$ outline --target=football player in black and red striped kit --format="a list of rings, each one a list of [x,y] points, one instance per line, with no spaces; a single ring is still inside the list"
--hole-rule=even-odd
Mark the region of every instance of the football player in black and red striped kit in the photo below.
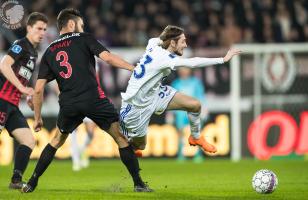
[[[96,56],[115,67],[126,69],[132,71],[134,67],[119,57],[111,53],[91,35],[87,33],[83,33],[83,20],[79,12],[73,9],[64,9],[59,14],[57,18],[57,24],[60,31],[60,39],[52,42],[45,52],[42,58],[39,71],[38,79],[36,83],[33,103],[35,113],[34,130],[39,131],[43,124],[41,116],[41,111],[44,87],[49,81],[56,79],[60,90],[59,100],[60,108],[57,121],[57,131],[54,137],[51,141],[44,149],[39,159],[35,169],[28,183],[23,185],[22,192],[33,192],[37,185],[39,177],[43,174],[53,159],[58,148],[62,146],[70,133],[80,125],[85,117],[89,118],[97,124],[102,129],[111,135],[119,147],[120,156],[122,161],[128,170],[134,181],[134,191],[139,192],[151,192],[152,190],[142,180],[139,174],[139,164],[133,149],[119,131],[119,118],[116,110],[105,95],[96,78],[95,63],[95,56]]]
[[[15,138],[20,145],[18,147],[15,154],[15,158],[13,174],[9,188],[14,189],[20,189],[22,185],[22,176],[27,166],[32,150],[35,145],[35,140],[25,118],[18,107],[20,99],[23,94],[28,96],[27,101],[28,105],[33,108],[32,100],[33,90],[32,88],[27,86],[34,70],[37,57],[37,53],[36,48],[43,38],[45,34],[48,20],[46,16],[36,12],[29,15],[27,22],[27,32],[26,37],[23,38],[14,42],[6,55],[2,59],[0,65],[0,131],[5,127],[11,136]]]

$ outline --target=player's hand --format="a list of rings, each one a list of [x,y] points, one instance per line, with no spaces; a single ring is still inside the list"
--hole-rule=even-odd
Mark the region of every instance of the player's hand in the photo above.
[[[37,120],[35,119],[33,124],[33,128],[35,132],[39,132],[42,128],[43,126],[43,122],[42,118],[41,118]]]
[[[25,86],[22,87],[19,89],[22,94],[29,96],[33,96],[34,92],[33,88],[29,87],[23,87]]]
[[[27,105],[29,106],[32,111],[34,110],[33,97],[33,96],[28,95],[26,98]]]
[[[232,57],[241,53],[243,51],[236,49],[229,49],[227,53],[223,59],[224,62],[228,62]]]

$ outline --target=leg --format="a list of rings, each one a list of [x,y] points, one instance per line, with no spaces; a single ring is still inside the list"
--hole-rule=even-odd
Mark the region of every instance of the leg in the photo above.
[[[85,150],[91,142],[93,138],[94,134],[94,130],[96,125],[91,121],[87,121],[89,122],[84,122],[85,124],[87,135],[85,142],[83,144],[80,149],[81,152],[85,151]]]
[[[182,110],[187,111],[190,123],[191,133],[192,136],[197,139],[200,138],[201,121],[200,116],[201,109],[201,105],[199,101],[191,97],[186,95],[179,92],[177,92],[169,104],[167,108],[169,110]]]
[[[180,92],[177,92],[169,103],[167,110],[183,110],[188,112],[192,112],[196,113],[201,111],[201,105],[199,101],[192,97],[186,95]]]
[[[77,135],[76,130],[74,130],[71,135],[71,154],[73,167],[73,171],[79,171],[81,169],[80,162],[80,152],[78,143],[77,139]]]
[[[30,156],[35,145],[35,140],[30,129],[28,128],[17,128],[11,132],[11,135],[16,139],[19,144],[15,154],[15,158],[13,174],[10,185],[9,186],[10,189],[20,189],[22,185],[22,176],[28,164],[30,157]]]
[[[124,148],[129,146],[129,144],[126,138],[120,133],[119,128],[119,123],[117,122],[113,122],[110,126],[110,128],[106,131],[110,134],[117,144],[118,144],[119,148]]]
[[[117,122],[113,122],[115,123],[112,123],[108,131],[107,132],[111,135],[118,145],[119,147],[120,156],[121,160],[128,170],[133,179],[134,183],[134,191],[137,192],[150,192],[154,191],[152,189],[148,187],[148,185],[143,182],[140,176],[139,171],[140,171],[139,164],[138,160],[134,152],[133,148],[128,142],[124,136],[120,133],[119,128],[119,123]]]
[[[86,138],[80,149],[81,161],[81,167],[85,168],[89,166],[90,160],[88,155],[86,151],[87,147],[91,144],[94,134],[94,130],[96,126],[92,121],[85,117],[84,122],[86,129],[86,134],[87,132]]]
[[[46,146],[42,152],[35,169],[30,179],[27,184],[23,185],[22,192],[28,193],[29,192],[33,192],[37,186],[39,177],[43,174],[48,167],[52,161],[57,150],[59,148],[63,145],[69,135],[66,133],[61,133],[58,128],[55,135],[49,144],[46,145]]]
[[[146,146],[146,136],[142,136],[144,137],[138,137],[132,138],[131,142],[130,142],[134,149],[144,150]]]
[[[202,163],[204,160],[203,153],[202,155],[202,150],[199,148],[198,148],[196,153],[193,158],[193,161],[196,163]]]
[[[91,119],[102,129],[109,133],[118,145],[119,147],[119,151],[121,160],[126,167],[133,179],[134,183],[134,190],[138,192],[150,192],[152,191],[142,180],[139,174],[140,169],[139,168],[139,163],[137,158],[132,147],[128,142],[126,138],[120,133],[119,119],[119,115],[112,104],[111,104],[109,100],[105,98],[95,103],[96,106],[91,106],[90,111],[87,116]],[[129,112],[129,109],[126,111]]]
[[[130,143],[132,146],[134,150],[136,156],[138,157],[142,157],[142,150],[144,150],[146,146],[146,136],[142,136],[144,137],[136,137],[132,138],[132,141],[131,139]]]
[[[18,147],[15,154],[15,158],[13,175],[11,179],[11,184],[10,182],[9,188],[14,189],[20,189],[22,185],[22,176],[28,164],[30,156],[35,145],[35,140],[25,118],[18,108],[18,107],[12,105],[4,101],[0,101],[0,112],[6,112],[6,119],[4,119],[4,123],[7,130],[11,136],[15,138],[20,145]]]
[[[179,92],[177,92],[174,96],[172,100],[170,102],[167,108],[169,110],[183,110],[187,111],[189,120],[190,122],[191,135],[189,138],[189,143],[192,145],[196,145],[201,146],[203,150],[207,152],[214,153],[217,151],[215,146],[212,145],[207,142],[204,138],[200,137],[201,123],[200,113],[201,111],[201,105],[199,101],[191,97],[186,95]]]
[[[179,143],[178,147],[179,145],[178,153],[177,157],[178,161],[185,161],[186,159],[187,158],[183,155],[184,139],[184,135],[183,131],[180,130],[182,129],[178,129],[179,135]]]

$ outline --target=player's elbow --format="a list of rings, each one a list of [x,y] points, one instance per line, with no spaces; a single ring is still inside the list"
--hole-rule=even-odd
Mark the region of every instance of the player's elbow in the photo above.
[[[5,59],[1,60],[0,65],[0,71],[2,74],[5,69],[6,63],[5,65],[5,60],[3,60]]]
[[[11,67],[11,66],[14,62],[14,59],[7,55],[5,56],[4,56],[2,60],[0,62],[0,72],[3,73],[8,66]]]

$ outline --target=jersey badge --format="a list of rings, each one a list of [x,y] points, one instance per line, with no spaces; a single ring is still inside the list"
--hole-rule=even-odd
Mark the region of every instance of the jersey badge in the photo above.
[[[20,45],[15,45],[12,47],[12,51],[17,54],[19,54],[21,52],[22,48]]]

